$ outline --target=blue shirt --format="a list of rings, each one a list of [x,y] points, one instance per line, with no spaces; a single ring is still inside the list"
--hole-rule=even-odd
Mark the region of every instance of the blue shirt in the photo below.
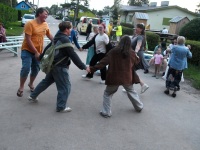
[[[192,54],[189,50],[185,45],[174,45],[172,49],[171,50],[171,57],[169,63],[170,67],[177,70],[183,70],[187,68],[188,67],[187,64],[187,58],[192,58]]]
[[[72,29],[70,35],[70,40],[72,43],[72,40],[78,49],[80,48],[80,47],[77,41],[76,35],[77,37],[76,33],[77,34],[75,30]]]

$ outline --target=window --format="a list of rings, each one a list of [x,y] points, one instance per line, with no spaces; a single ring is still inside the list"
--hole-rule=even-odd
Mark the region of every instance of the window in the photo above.
[[[134,16],[130,15],[128,17],[128,22],[132,22],[133,21],[133,17]]]
[[[170,24],[169,20],[173,19],[171,18],[163,18],[163,20],[162,25],[166,25],[169,26]]]
[[[25,5],[21,5],[21,8],[25,8]]]

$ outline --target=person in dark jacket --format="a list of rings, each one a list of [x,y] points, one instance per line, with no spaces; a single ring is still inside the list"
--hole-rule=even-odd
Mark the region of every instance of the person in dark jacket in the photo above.
[[[92,31],[92,19],[90,19],[86,30],[87,37],[86,35],[86,40],[88,40],[89,35]]]
[[[53,68],[46,76],[37,86],[35,89],[27,99],[31,102],[37,102],[38,100],[38,95],[49,87],[52,83],[56,83],[58,93],[57,98],[57,106],[56,111],[59,112],[68,112],[72,110],[66,103],[71,90],[71,85],[69,77],[69,71],[68,68],[67,69],[69,57],[79,69],[84,70],[90,70],[86,66],[80,59],[74,50],[73,47],[65,47],[67,48],[56,49],[53,64],[55,64],[63,58],[66,57],[63,61],[59,63],[55,66]],[[55,35],[53,43],[56,45],[64,43],[70,43],[70,41],[68,37],[70,35],[71,23],[69,22],[61,22],[59,25],[59,30],[57,34]]]
[[[131,45],[131,39],[127,36],[123,36],[120,41],[118,45],[107,53],[107,55],[102,59],[101,59],[99,63],[93,66],[90,66],[90,72],[94,72],[99,69],[103,68],[108,65],[108,69],[105,83],[107,86],[104,92],[103,99],[103,107],[101,111],[100,110],[100,115],[107,118],[107,117],[111,117],[112,114],[111,109],[111,99],[113,95],[118,89],[119,86],[121,85],[126,89],[127,93],[127,95],[136,111],[140,112],[143,108],[143,103],[141,102],[137,93],[133,88],[133,84],[141,82],[137,75],[133,69],[139,62],[139,57],[137,57],[136,53],[132,50]]]

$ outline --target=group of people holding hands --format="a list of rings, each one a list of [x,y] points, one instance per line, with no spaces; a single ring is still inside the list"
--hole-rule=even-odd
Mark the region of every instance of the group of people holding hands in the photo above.
[[[54,37],[51,34],[48,26],[45,20],[48,15],[48,11],[43,8],[39,8],[36,12],[36,19],[28,22],[24,27],[25,37],[22,46],[21,58],[22,60],[22,67],[20,75],[20,85],[17,92],[17,96],[22,97],[23,95],[24,85],[30,71],[30,80],[28,84],[29,87],[32,92],[28,98],[29,102],[38,102],[38,95],[49,87],[52,83],[56,82],[57,92],[58,90],[56,112],[68,112],[72,110],[67,103],[68,97],[71,91],[71,84],[69,74],[69,69],[70,59],[80,70],[86,70],[87,74],[82,76],[83,78],[92,79],[95,71],[100,70],[101,74],[101,83],[106,83],[106,88],[103,95],[103,105],[100,111],[100,115],[107,118],[112,116],[111,105],[111,99],[113,94],[117,91],[119,86],[122,85],[127,93],[127,95],[133,106],[137,112],[141,112],[143,108],[143,104],[140,99],[138,94],[134,89],[133,84],[141,84],[141,93],[143,93],[150,87],[141,80],[136,71],[139,69],[143,69],[147,72],[149,68],[149,64],[144,57],[144,48],[146,44],[145,28],[144,24],[137,24],[134,35],[132,38],[126,35],[122,36],[116,46],[107,53],[106,48],[109,43],[109,36],[105,33],[106,29],[105,24],[101,24],[97,27],[93,27],[93,31],[88,36],[88,42],[80,48],[78,46],[79,50],[88,49],[88,57],[86,63],[90,65],[86,67],[72,47],[68,47],[56,49],[53,64],[57,64],[52,69],[38,85],[34,88],[33,83],[39,71],[39,64],[43,51],[43,47],[42,43],[45,35],[55,44],[58,45],[64,43],[71,43],[69,38],[72,26],[70,22],[61,22],[59,25],[59,30]],[[185,68],[187,68],[187,58],[192,56],[191,52],[184,45],[185,40],[184,37],[178,37],[178,45],[173,47],[168,53],[170,52],[171,57],[168,63],[169,65],[169,69],[167,75],[166,85],[167,89],[164,93],[169,94],[170,87],[176,88],[179,84],[179,78]],[[157,65],[158,60],[157,56],[155,55],[155,61]],[[158,50],[157,55],[160,55],[160,50]],[[65,58],[61,63],[56,63]],[[159,56],[160,60],[164,58]]]

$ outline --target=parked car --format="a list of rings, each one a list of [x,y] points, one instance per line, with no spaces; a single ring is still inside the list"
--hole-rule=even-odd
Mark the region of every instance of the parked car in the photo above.
[[[35,19],[35,15],[31,14],[24,14],[24,16],[22,18],[21,26],[23,27],[26,23],[27,22],[31,20]]]
[[[97,26],[102,23],[102,20],[99,18],[90,17],[82,16],[80,19],[79,23],[77,25],[77,29],[80,34],[86,34],[86,30],[88,25],[89,20],[92,19],[92,26]]]

